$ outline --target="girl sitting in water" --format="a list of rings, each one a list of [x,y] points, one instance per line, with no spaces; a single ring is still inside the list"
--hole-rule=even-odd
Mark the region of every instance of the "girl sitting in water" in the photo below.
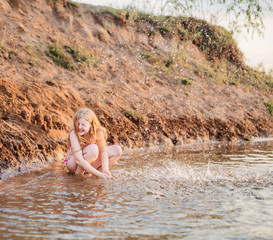
[[[73,128],[69,134],[68,143],[68,147],[69,149],[65,160],[67,168],[71,173],[80,174],[86,172],[101,178],[110,178],[111,174],[108,168],[115,163],[120,157],[122,153],[120,146],[116,145],[106,146],[106,142],[107,136],[106,129],[102,127],[97,117],[94,112],[89,109],[80,109],[74,114],[73,124]]]

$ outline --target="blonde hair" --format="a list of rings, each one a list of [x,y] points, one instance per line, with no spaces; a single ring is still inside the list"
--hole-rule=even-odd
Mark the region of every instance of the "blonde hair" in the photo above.
[[[97,138],[98,140],[105,140],[107,139],[107,132],[105,128],[101,126],[101,124],[98,119],[96,115],[93,111],[89,109],[84,108],[76,111],[73,118],[73,129],[77,137],[82,148],[91,143],[83,137],[78,134],[78,127],[79,119],[82,118],[83,118],[90,123],[90,127],[89,132],[90,137],[93,137],[96,142]],[[98,139],[97,135],[97,134],[99,130],[102,130],[104,134],[104,139],[99,139]],[[68,140],[68,147],[70,147],[70,137]]]

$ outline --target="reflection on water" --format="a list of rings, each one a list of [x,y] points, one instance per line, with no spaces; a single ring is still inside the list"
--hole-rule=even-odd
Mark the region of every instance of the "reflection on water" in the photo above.
[[[183,239],[273,239],[273,141],[267,142],[257,142],[249,145],[223,146],[218,144],[196,145],[171,149],[163,152],[160,148],[147,150],[143,149],[126,152],[121,160],[113,169],[113,178],[109,180],[98,179],[88,176],[73,176],[62,171],[62,163],[58,162],[42,168],[4,179],[0,183],[0,239],[7,239]]]

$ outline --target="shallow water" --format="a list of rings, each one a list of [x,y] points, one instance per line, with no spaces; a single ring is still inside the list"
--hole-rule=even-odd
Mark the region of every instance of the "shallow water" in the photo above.
[[[141,149],[137,151],[127,151],[119,162],[112,170],[113,178],[109,180],[98,179],[88,176],[74,176],[62,171],[62,165],[60,161],[14,176],[8,173],[0,183],[0,239],[273,239],[273,141],[262,141],[249,144],[230,146],[223,146],[216,143],[205,145],[194,145],[186,147],[174,148],[163,152],[161,148],[153,149]]]

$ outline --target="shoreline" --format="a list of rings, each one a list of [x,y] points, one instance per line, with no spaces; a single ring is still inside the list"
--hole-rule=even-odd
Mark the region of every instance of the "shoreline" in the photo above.
[[[144,147],[129,149],[124,150],[120,160],[122,161],[122,156],[127,157],[134,154],[147,153],[151,154],[155,154],[159,152],[165,154],[172,152],[179,154],[183,154],[204,153],[211,153],[220,151],[222,152],[227,150],[232,151],[247,147],[251,148],[256,145],[262,145],[266,144],[272,147],[272,153],[273,151],[273,137],[268,138],[254,138],[250,141],[246,141],[240,140],[235,142],[219,141],[198,142],[181,145],[173,145],[172,147],[164,145],[159,145],[151,147]],[[20,174],[28,173],[34,171],[41,170],[49,166],[51,163],[63,161],[66,153],[62,152],[56,153],[57,158],[48,156],[52,160],[43,161],[35,160],[31,163],[27,162],[19,166],[15,167],[14,166],[7,169],[2,170],[0,174],[0,181],[15,177]]]
[[[176,150],[177,152],[182,153],[188,154],[189,153],[204,152],[204,153],[212,151],[217,151],[222,149],[227,150],[234,148],[238,148],[246,146],[251,146],[270,143],[268,144],[272,146],[272,150],[273,152],[273,137],[267,137],[269,138],[261,137],[256,137],[258,138],[253,138],[249,141],[242,140],[232,141],[234,142],[224,141],[216,141],[198,142],[188,143],[188,144],[168,146],[164,145],[158,145],[151,147],[142,147],[134,149],[127,149],[122,152],[125,154],[129,154],[137,152],[146,152],[151,151],[152,153],[155,152],[162,152],[167,153],[170,151]]]

